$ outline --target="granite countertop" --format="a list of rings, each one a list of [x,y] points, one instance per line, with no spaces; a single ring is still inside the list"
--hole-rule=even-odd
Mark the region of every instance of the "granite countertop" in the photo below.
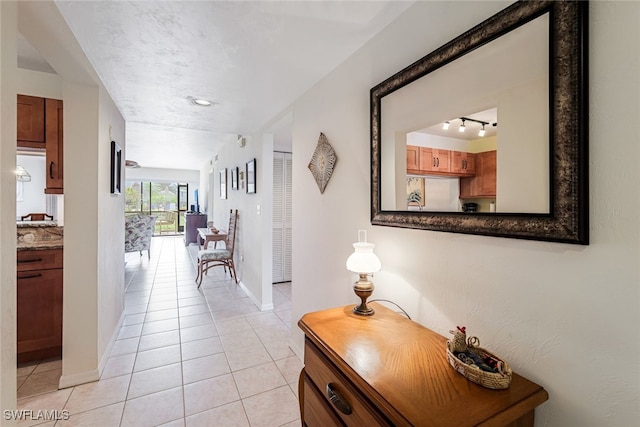
[[[30,250],[63,249],[63,227],[58,227],[56,223],[52,221],[35,221],[31,222],[18,223],[17,234],[17,251]]]
[[[48,227],[57,227],[57,221],[18,221],[16,222],[17,228],[27,228]]]

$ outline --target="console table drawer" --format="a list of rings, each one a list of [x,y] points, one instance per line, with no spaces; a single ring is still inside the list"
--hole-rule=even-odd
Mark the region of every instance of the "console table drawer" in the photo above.
[[[311,382],[308,376],[303,373],[304,377],[304,387],[303,391],[305,396],[304,403],[305,423],[307,427],[324,427],[331,426],[342,427],[344,425],[339,418],[328,404],[322,395]]]
[[[348,426],[388,426],[392,425],[384,420],[376,408],[370,405],[358,390],[354,388],[347,378],[339,372],[337,368],[318,350],[314,344],[307,340],[305,347],[305,372],[321,393],[324,401],[328,404],[336,415]],[[331,401],[329,394],[333,394],[335,403]]]

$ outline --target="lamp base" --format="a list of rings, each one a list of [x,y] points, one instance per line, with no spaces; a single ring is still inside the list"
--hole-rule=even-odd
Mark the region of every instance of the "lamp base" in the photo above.
[[[374,314],[375,313],[374,309],[370,307],[365,303],[357,306],[353,308],[353,313],[357,315],[366,316],[370,316]]]
[[[366,301],[368,297],[372,295],[374,287],[372,282],[369,281],[366,274],[360,273],[360,280],[354,284],[354,292],[359,296],[361,300],[361,304],[353,308],[353,313],[355,314],[365,316],[370,316],[375,313],[374,309],[368,306]]]

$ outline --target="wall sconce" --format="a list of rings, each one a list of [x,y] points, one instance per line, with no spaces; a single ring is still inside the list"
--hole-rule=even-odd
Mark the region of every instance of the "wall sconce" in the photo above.
[[[17,181],[22,182],[30,182],[31,180],[31,175],[29,174],[25,168],[20,165],[18,165],[17,164],[15,174],[16,172],[16,177]]]
[[[361,303],[352,310],[354,314],[365,316],[369,316],[374,314],[374,309],[368,306],[366,300],[373,293],[374,285],[367,277],[373,273],[381,270],[381,263],[379,259],[373,252],[375,245],[367,242],[366,230],[358,230],[358,242],[353,244],[355,251],[349,257],[346,262],[346,268],[350,271],[359,274],[359,279],[354,285],[354,291],[361,300]]]

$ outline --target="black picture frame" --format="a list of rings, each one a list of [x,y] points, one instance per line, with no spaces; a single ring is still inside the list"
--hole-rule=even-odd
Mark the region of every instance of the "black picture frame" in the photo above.
[[[247,186],[246,191],[249,194],[255,194],[257,190],[256,187],[256,160],[255,158],[246,163]]]
[[[238,190],[238,178],[239,168],[237,167],[235,167],[231,169],[231,189],[234,190]]]
[[[227,168],[225,168],[220,171],[220,198],[223,199],[227,199]]]
[[[122,149],[115,141],[111,141],[110,171],[110,193],[115,195],[121,194],[122,184]]]

